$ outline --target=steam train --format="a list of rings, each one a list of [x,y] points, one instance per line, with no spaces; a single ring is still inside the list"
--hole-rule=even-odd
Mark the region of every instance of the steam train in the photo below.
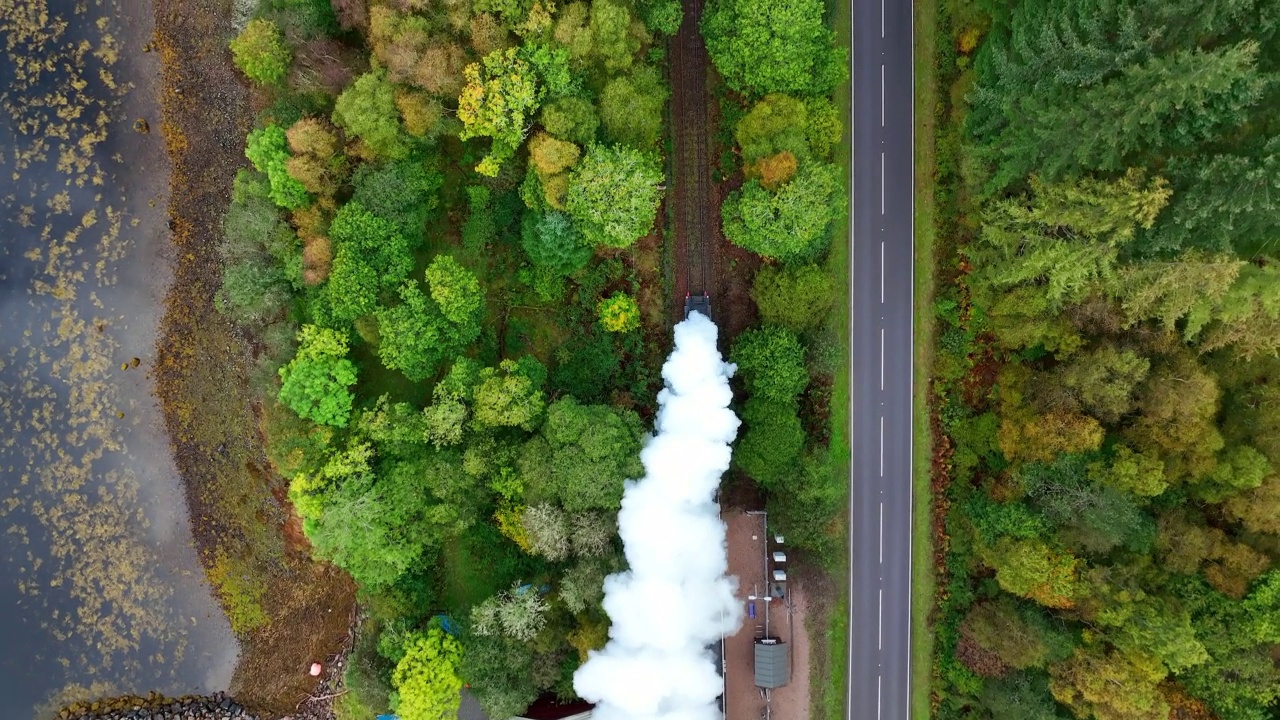
[[[686,297],[684,313],[684,318],[687,319],[692,312],[699,312],[709,319],[711,319],[710,302],[708,293],[704,292],[700,295],[696,296],[686,293]]]

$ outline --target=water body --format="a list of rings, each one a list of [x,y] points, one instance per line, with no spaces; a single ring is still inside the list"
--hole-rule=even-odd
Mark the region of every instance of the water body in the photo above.
[[[5,719],[43,716],[64,701],[154,690],[169,694],[224,690],[230,682],[238,648],[201,572],[193,545],[182,491],[148,375],[169,275],[166,204],[169,171],[159,130],[159,54],[145,51],[153,26],[150,0],[0,0],[0,687]]]

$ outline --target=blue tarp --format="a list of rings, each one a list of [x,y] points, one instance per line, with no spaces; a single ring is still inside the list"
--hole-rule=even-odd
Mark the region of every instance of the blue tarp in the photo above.
[[[451,636],[458,636],[460,632],[460,629],[454,621],[449,617],[445,615],[438,615],[433,617],[433,620],[439,620],[442,629]]]

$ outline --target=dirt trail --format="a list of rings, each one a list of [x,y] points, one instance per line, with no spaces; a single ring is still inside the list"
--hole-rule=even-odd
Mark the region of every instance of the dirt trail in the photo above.
[[[708,58],[699,30],[704,0],[684,0],[684,20],[678,32],[671,42],[669,71],[672,90],[672,118],[675,156],[672,200],[675,204],[676,264],[676,282],[673,315],[676,321],[682,320],[685,293],[712,292],[713,265],[710,246],[717,227],[716,205],[710,174],[710,135],[707,86]]]

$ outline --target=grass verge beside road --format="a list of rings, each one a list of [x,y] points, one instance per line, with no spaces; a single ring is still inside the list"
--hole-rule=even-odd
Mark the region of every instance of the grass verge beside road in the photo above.
[[[813,634],[811,667],[826,672],[816,672],[810,677],[823,679],[811,686],[811,717],[815,720],[845,720],[847,710],[845,706],[849,633],[848,620],[848,518],[845,514],[841,519],[840,545],[843,557],[829,569],[828,602],[820,603],[826,614],[813,618],[813,624],[822,630]],[[841,473],[843,483],[848,484],[850,456],[850,370],[848,360],[850,348],[850,290],[848,280],[852,274],[850,239],[851,217],[847,214],[833,229],[831,250],[826,261],[828,269],[834,277],[847,280],[839,284],[834,313],[831,319],[845,362],[840,363],[834,377],[830,402],[831,414],[830,452],[845,461],[835,463],[835,471]],[[852,3],[848,0],[827,0],[827,16],[836,35],[837,46],[851,49],[851,21]],[[850,119],[852,96],[850,83],[845,83],[836,89],[833,99],[842,116]],[[852,128],[846,125],[839,152],[846,163],[852,159]]]
[[[930,621],[935,595],[931,518],[931,461],[933,444],[928,401],[934,341],[935,222],[935,138],[938,110],[936,59],[938,0],[915,0],[914,5],[914,194],[914,238],[915,257],[914,280],[914,329],[915,351],[913,398],[913,488],[911,690],[910,709],[913,719],[924,720],[930,716],[933,644]]]

